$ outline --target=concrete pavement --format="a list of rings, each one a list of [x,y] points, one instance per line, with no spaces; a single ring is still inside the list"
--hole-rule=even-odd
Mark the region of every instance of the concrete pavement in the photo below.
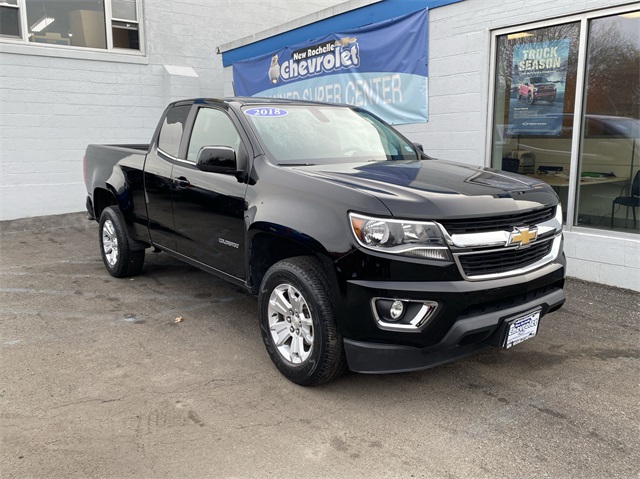
[[[449,365],[410,374],[371,376],[351,374],[320,388],[301,388],[283,378],[269,360],[259,334],[255,299],[225,282],[164,255],[148,253],[142,276],[121,281],[108,275],[102,264],[97,241],[97,225],[79,214],[0,223],[0,477],[5,478],[52,477],[56,478],[325,477],[476,477],[631,478],[640,475],[640,310],[638,293],[574,280],[567,281],[568,302],[562,310],[543,319],[538,336],[508,351],[492,350]]]

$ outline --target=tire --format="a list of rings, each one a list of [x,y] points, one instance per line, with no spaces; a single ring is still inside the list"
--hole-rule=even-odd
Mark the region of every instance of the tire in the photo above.
[[[109,206],[103,210],[99,223],[99,242],[103,261],[108,272],[113,276],[119,278],[128,277],[138,275],[141,271],[144,263],[145,253],[145,249],[139,249],[133,250],[130,244],[124,219],[119,209],[114,206]]]
[[[338,331],[335,322],[335,315],[329,292],[329,283],[321,263],[314,257],[296,257],[280,261],[271,267],[264,276],[260,289],[258,301],[261,332],[268,354],[277,368],[286,378],[299,385],[306,386],[316,386],[335,379],[346,370],[346,360],[343,349],[342,337]]]

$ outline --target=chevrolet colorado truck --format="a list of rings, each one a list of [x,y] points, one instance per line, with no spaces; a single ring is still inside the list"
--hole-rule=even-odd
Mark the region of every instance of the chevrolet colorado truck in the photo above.
[[[562,211],[554,190],[542,181],[516,174],[433,159],[377,117],[357,107],[254,98],[233,98],[225,100],[199,99],[171,103],[165,111],[149,145],[88,145],[84,160],[88,212],[99,224],[99,247],[107,271],[116,278],[140,274],[147,248],[154,248],[238,285],[257,296],[260,330],[270,358],[283,375],[299,385],[317,385],[333,379],[347,369],[363,373],[405,372],[435,366],[492,346],[508,348],[536,335],[541,318],[564,304],[565,257],[563,252]]]
[[[517,96],[518,99],[525,98],[528,104],[533,104],[540,100],[546,101],[551,103],[555,102],[557,94],[557,88],[555,84],[551,83],[543,76],[529,77],[523,84],[518,85]]]

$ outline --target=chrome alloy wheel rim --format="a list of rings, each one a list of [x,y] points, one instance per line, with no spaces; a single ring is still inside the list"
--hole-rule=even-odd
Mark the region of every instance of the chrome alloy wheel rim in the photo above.
[[[114,266],[118,259],[119,252],[118,245],[118,240],[112,220],[107,219],[103,224],[102,233],[102,240],[104,253],[108,263],[110,266]]]
[[[314,339],[313,323],[309,308],[306,301],[298,289],[289,284],[282,284],[273,289],[269,299],[268,312],[269,328],[272,339],[281,357],[290,363],[298,365],[304,363],[309,357],[312,351]]]

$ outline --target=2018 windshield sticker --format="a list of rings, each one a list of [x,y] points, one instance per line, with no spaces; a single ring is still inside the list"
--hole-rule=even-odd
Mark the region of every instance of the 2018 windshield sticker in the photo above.
[[[284,109],[278,108],[265,107],[261,108],[252,108],[243,111],[247,115],[259,117],[278,117],[287,115],[288,111]]]

